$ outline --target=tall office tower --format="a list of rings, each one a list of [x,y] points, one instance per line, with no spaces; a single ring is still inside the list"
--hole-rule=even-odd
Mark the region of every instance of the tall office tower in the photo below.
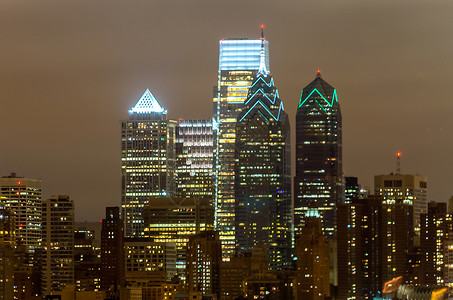
[[[222,244],[223,259],[228,261],[235,249],[234,222],[235,201],[234,186],[234,179],[236,127],[237,118],[244,105],[250,87],[254,80],[260,64],[261,40],[237,39],[220,40],[218,84],[214,87],[213,110],[214,121],[213,125],[215,137],[214,201],[216,208],[216,229],[219,233]],[[264,41],[266,67],[269,71],[268,41]]]
[[[69,196],[63,195],[57,195],[43,201],[42,212],[42,236],[43,258],[42,262],[43,294],[46,295],[53,291],[61,291],[66,284],[74,284],[74,206],[73,201],[69,199]]]
[[[300,237],[297,242],[296,248],[297,256],[297,299],[323,299],[330,296],[330,283],[329,279],[330,275],[329,251],[329,245],[327,240],[322,231],[322,222],[319,216],[310,212],[305,218],[305,225],[302,230]]]
[[[122,214],[125,224],[125,237],[143,236],[143,220],[142,215],[143,207],[148,204],[149,197],[170,196],[175,195],[175,133],[176,121],[167,120],[167,113],[157,101],[150,91],[146,90],[136,104],[129,112],[129,120],[122,121]]]
[[[15,213],[16,226],[15,228],[17,240],[27,247],[27,252],[33,252],[40,246],[41,236],[41,211],[42,201],[41,197],[42,189],[42,181],[39,179],[35,179],[20,177],[13,173],[11,175],[0,178],[0,206],[12,209]]]
[[[115,288],[119,289],[120,287],[124,286],[124,223],[120,216],[120,207],[106,207],[106,218],[102,220],[101,241],[101,276],[100,280],[101,290],[115,292]]]
[[[200,198],[202,199],[192,198],[173,197],[171,198],[159,198],[151,199],[152,204],[144,207],[143,217],[145,223],[144,236],[151,238],[156,242],[171,242],[176,243],[177,259],[176,263],[178,275],[181,279],[185,279],[186,258],[187,246],[190,237],[202,231],[214,229],[214,209],[210,202],[210,198]]]
[[[444,246],[447,234],[446,230],[447,204],[445,203],[430,202],[428,205],[428,209],[427,213],[422,213],[420,221],[420,249],[422,256],[422,265],[424,276],[422,280],[423,284],[444,284],[444,269],[445,265]]]
[[[201,295],[215,295],[218,299],[220,290],[219,286],[220,266],[222,259],[221,246],[218,233],[214,231],[205,231],[191,237],[190,236],[187,249],[187,269],[186,267],[187,291],[190,293],[198,293]]]
[[[176,129],[176,179],[177,195],[180,197],[189,197],[208,198],[212,200],[213,194],[213,163],[214,153],[212,120],[180,120]]]
[[[337,96],[336,89],[323,80],[318,69],[317,77],[302,90],[296,117],[296,175],[294,181],[294,211],[296,238],[302,227],[303,217],[310,206],[315,203],[322,215],[324,232],[329,238],[335,234],[335,213],[336,205],[344,202],[344,193],[342,163],[342,118]]]
[[[283,103],[280,99],[272,76],[265,66],[264,45],[263,43],[262,58],[262,63],[255,79],[249,91],[248,96],[238,117],[236,125],[235,178],[234,190],[235,194],[235,219],[236,251],[243,252],[252,250],[256,244],[267,244],[270,268],[274,270],[288,267],[291,263],[291,247],[292,243],[291,220],[291,204],[290,129],[287,115],[283,108]]]
[[[427,212],[427,177],[416,175],[388,174],[390,175],[378,175],[374,177],[375,191],[375,195],[380,195],[384,197],[384,201],[390,204],[393,203],[402,203],[409,204],[412,208],[413,221],[411,222],[411,226],[413,226],[409,231],[414,231],[415,235],[419,236],[420,226],[420,215]]]

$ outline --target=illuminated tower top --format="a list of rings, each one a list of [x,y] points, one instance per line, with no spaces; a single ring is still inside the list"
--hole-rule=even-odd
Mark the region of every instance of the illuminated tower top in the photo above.
[[[145,115],[166,115],[167,111],[161,106],[149,89],[147,89],[135,105],[135,106],[130,109],[129,112],[131,119],[133,115],[137,115],[133,119],[140,119],[145,117]]]
[[[302,110],[303,113],[308,113],[314,106],[317,107],[319,106],[325,113],[329,113],[333,110],[339,110],[338,100],[337,96],[336,89],[334,88],[324,80],[322,79],[320,69],[317,72],[316,78],[302,90],[301,96],[298,107],[298,110]]]

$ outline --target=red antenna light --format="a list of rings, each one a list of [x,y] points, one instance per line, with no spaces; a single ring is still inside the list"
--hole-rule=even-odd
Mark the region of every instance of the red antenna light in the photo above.
[[[21,181],[18,181],[17,184],[20,185],[21,185]]]
[[[261,28],[264,28],[264,24],[263,25],[262,23]]]
[[[400,157],[401,156],[401,152],[397,152],[397,156]]]
[[[319,68],[317,71],[317,73],[320,73],[321,72]]]

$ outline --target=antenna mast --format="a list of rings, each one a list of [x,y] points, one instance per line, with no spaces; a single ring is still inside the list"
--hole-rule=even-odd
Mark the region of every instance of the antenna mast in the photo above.
[[[396,174],[399,175],[400,175],[401,171],[400,164],[400,160],[401,152],[397,152],[397,165]]]

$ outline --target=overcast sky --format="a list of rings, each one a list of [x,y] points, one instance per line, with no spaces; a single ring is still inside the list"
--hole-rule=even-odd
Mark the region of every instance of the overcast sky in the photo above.
[[[108,0],[38,1],[2,0],[0,4],[0,176],[15,172],[21,176],[42,178],[45,197],[55,194],[68,194],[75,201],[77,221],[95,221],[105,216],[104,207],[120,205],[121,164],[120,157],[120,120],[128,118],[128,111],[148,87],[168,113],[170,118],[210,118],[212,114],[212,88],[217,82],[218,58],[218,40],[225,38],[259,38],[259,24],[265,24],[265,34],[270,43],[270,68],[294,129],[295,115],[301,89],[314,79],[317,68],[321,69],[323,78],[337,89],[343,117],[344,175],[359,177],[360,182],[373,188],[373,175],[393,173],[396,168],[395,152],[402,151],[401,164],[402,173],[416,173],[428,176],[429,201],[446,201],[452,195],[453,105],[452,101],[453,57],[453,0],[393,0],[367,1],[359,0],[273,1],[237,0],[223,1],[213,0],[191,1],[152,0],[140,1]]]

